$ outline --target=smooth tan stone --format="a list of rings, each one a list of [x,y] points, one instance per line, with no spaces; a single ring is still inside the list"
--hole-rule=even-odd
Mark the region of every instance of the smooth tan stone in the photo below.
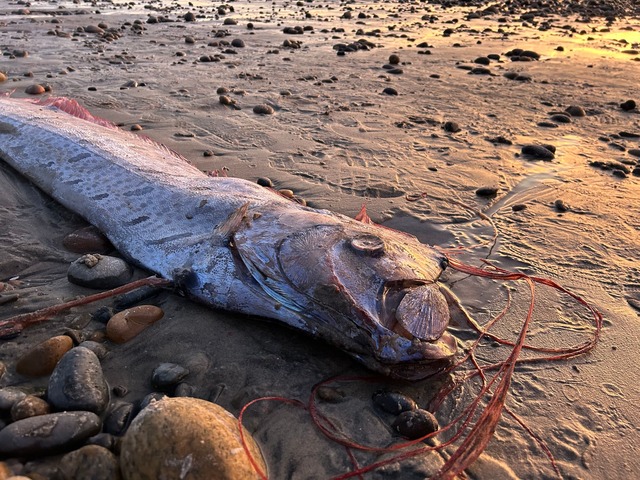
[[[121,478],[117,457],[107,449],[101,446],[95,445],[88,445],[69,453],[62,457],[58,466],[59,473],[61,480],[120,480]]]
[[[179,479],[200,480],[242,480],[259,478],[242,447],[236,417],[218,405],[195,398],[167,398],[151,403],[142,411],[131,424],[122,442],[120,460],[121,469],[124,480],[154,480],[160,478],[167,480]],[[254,459],[263,472],[267,472],[262,456],[255,442],[245,429],[245,439]]]
[[[49,375],[53,370],[63,355],[73,347],[73,341],[69,336],[61,335],[49,339],[35,346],[18,360],[16,366],[16,371],[20,374],[35,377]]]
[[[88,226],[77,230],[67,235],[63,240],[63,244],[66,249],[72,252],[83,254],[90,253],[106,253],[113,248],[107,238],[96,228],[92,226]]]
[[[154,323],[163,317],[164,313],[162,309],[156,306],[150,305],[141,305],[124,310],[114,315],[108,322],[106,328],[107,337],[112,341],[116,343],[124,343],[132,339],[150,325]]]
[[[11,409],[11,417],[14,422],[26,418],[41,415],[49,414],[51,411],[49,404],[44,400],[35,396],[29,395],[15,403]]]

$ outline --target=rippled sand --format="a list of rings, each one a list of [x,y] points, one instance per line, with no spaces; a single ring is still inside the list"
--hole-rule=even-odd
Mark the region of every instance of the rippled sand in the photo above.
[[[433,245],[470,247],[491,239],[493,229],[458,202],[489,214],[500,232],[495,247],[465,250],[459,258],[477,266],[485,258],[500,267],[553,278],[596,305],[606,319],[601,342],[591,354],[568,361],[518,369],[506,404],[547,443],[565,478],[629,478],[640,470],[637,420],[640,401],[637,387],[640,293],[638,281],[640,187],[638,176],[620,177],[589,165],[594,161],[623,163],[632,171],[637,159],[628,150],[640,149],[640,137],[620,136],[620,132],[640,134],[640,114],[619,109],[620,103],[638,96],[640,21],[621,18],[608,27],[602,18],[580,23],[576,14],[534,19],[535,25],[504,14],[468,18],[482,8],[448,8],[422,3],[353,2],[352,19],[342,19],[345,7],[332,3],[232,2],[235,11],[215,19],[217,5],[196,4],[197,22],[183,22],[188,4],[158,10],[113,3],[84,4],[32,2],[30,15],[12,14],[24,5],[0,7],[0,48],[6,53],[0,67],[10,77],[0,88],[19,98],[32,83],[49,83],[55,94],[75,98],[96,114],[129,128],[138,123],[146,135],[176,150],[205,171],[228,169],[228,175],[251,179],[270,177],[278,188],[289,188],[315,206],[355,216],[364,202],[373,221],[406,231]],[[255,319],[213,312],[174,296],[160,299],[168,316],[143,335],[113,350],[102,364],[110,383],[128,387],[127,401],[137,401],[150,391],[148,379],[155,364],[169,360],[189,367],[198,396],[215,400],[236,414],[252,398],[269,395],[306,399],[314,383],[337,373],[367,373],[340,352],[287,329]],[[87,292],[66,282],[66,267],[76,256],[63,250],[62,237],[84,223],[3,166],[0,170],[0,281],[19,276],[20,302],[0,307],[2,318]],[[246,422],[264,451],[273,478],[327,478],[352,468],[344,449],[328,441],[315,429],[306,412],[285,406],[258,407]],[[511,418],[503,418],[484,456],[469,470],[472,478],[552,478],[550,463],[532,438]],[[359,441],[385,446],[399,440],[391,434],[387,417],[373,409],[370,396],[380,385],[343,384],[348,400],[330,408],[333,419]],[[542,289],[538,294],[531,343],[564,347],[589,337],[576,304]],[[506,296],[503,285],[449,271],[444,279],[478,321],[485,321],[502,309]],[[57,319],[0,345],[0,359],[9,365],[31,344],[65,330],[65,319]],[[435,455],[387,467],[366,478],[421,478],[443,461]],[[512,312],[496,331],[511,339],[519,329],[530,300],[525,287],[512,291]],[[519,154],[525,144],[550,144],[558,148],[553,162],[532,161]],[[386,386],[406,392],[426,407],[434,388],[428,382]],[[537,125],[574,104],[588,114],[552,128]],[[122,35],[109,43],[75,29],[104,22]],[[204,55],[214,56],[229,48],[208,43],[242,38],[246,45],[212,63],[198,61]],[[360,38],[373,42],[374,48],[337,55],[333,46]],[[515,47],[538,52],[539,61],[513,62],[504,55]],[[498,54],[486,75],[468,73],[476,57]],[[383,67],[391,54],[400,55],[402,74],[392,74]],[[239,110],[220,104],[217,88],[227,87]],[[486,185],[499,188],[496,198],[479,198],[475,190]],[[252,111],[259,104],[271,104],[276,114],[262,117]],[[405,196],[424,192],[442,200],[408,201]],[[24,382],[10,368],[0,386]],[[283,27],[313,26],[302,35],[286,35]],[[506,79],[507,71],[531,76],[530,83]],[[165,15],[174,22],[146,24],[149,15]],[[462,130],[451,134],[442,128],[446,121],[457,122]],[[487,141],[501,135],[513,143],[508,146]],[[286,39],[302,42],[301,48],[282,47]],[[9,58],[15,49],[29,51],[28,57]],[[361,465],[375,461],[374,455],[359,455]],[[560,213],[555,200],[562,200],[570,209]],[[382,94],[386,86],[396,89],[398,96]],[[237,18],[238,25],[223,25],[224,18]],[[479,356],[495,355],[489,346]],[[143,30],[131,29],[139,19]],[[122,87],[133,80],[138,87]]]

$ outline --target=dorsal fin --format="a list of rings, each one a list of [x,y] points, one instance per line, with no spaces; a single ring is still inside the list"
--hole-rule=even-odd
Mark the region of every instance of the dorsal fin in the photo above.
[[[38,105],[54,107],[71,115],[108,128],[118,128],[114,123],[102,118],[94,116],[85,108],[79,104],[76,100],[64,97],[51,97],[44,99],[42,99],[36,102]]]

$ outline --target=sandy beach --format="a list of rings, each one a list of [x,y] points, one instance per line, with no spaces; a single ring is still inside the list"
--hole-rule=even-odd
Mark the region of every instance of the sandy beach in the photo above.
[[[515,416],[546,444],[564,479],[635,478],[640,472],[639,382],[640,242],[640,110],[627,101],[640,101],[640,16],[632,2],[577,3],[549,2],[547,10],[524,0],[508,7],[488,2],[249,2],[68,2],[35,1],[0,4],[0,71],[6,75],[0,90],[21,99],[32,85],[42,85],[49,95],[72,97],[94,114],[169,147],[202,170],[255,181],[268,177],[276,189],[289,189],[309,205],[355,217],[364,203],[373,222],[412,234],[426,244],[458,249],[455,259],[480,268],[485,260],[500,268],[553,279],[597,308],[605,319],[600,341],[592,352],[566,361],[537,363],[516,368],[506,404],[513,416],[504,414],[486,451],[467,471],[468,479],[557,478],[551,462],[533,436],[520,426]],[[343,352],[276,323],[209,309],[166,291],[144,302],[162,307],[165,316],[127,344],[108,343],[101,365],[110,387],[122,387],[112,401],[137,405],[151,391],[150,374],[159,363],[172,362],[187,368],[191,396],[213,401],[236,415],[250,400],[271,395],[306,402],[314,385],[335,375],[373,375]],[[68,282],[66,269],[79,255],[64,249],[63,238],[88,222],[56,203],[4,163],[0,161],[0,299],[17,294],[17,299],[0,304],[0,320],[95,292]],[[247,411],[244,424],[261,448],[271,479],[321,479],[338,477],[355,469],[344,447],[322,436],[305,410],[287,404],[263,402]],[[320,402],[321,410],[353,441],[385,448],[404,441],[391,427],[393,416],[374,406],[371,396],[380,389],[399,391],[427,409],[440,383],[432,379],[409,383],[380,378],[374,382],[352,381],[328,385],[340,400]],[[511,309],[491,332],[515,341],[531,300],[527,285],[479,278],[448,269],[441,279],[481,325],[501,311],[510,296]],[[89,316],[109,301],[76,309],[0,342],[0,388],[15,387],[43,396],[48,377],[31,378],[16,373],[15,361],[41,341],[73,331],[83,338],[97,338],[105,325]],[[587,311],[571,299],[551,289],[538,288],[528,343],[560,349],[588,340],[594,331]],[[397,461],[362,476],[368,479],[422,479],[434,474],[454,450],[446,450]],[[57,478],[57,456],[3,459],[13,472],[34,479]],[[435,413],[441,426],[449,422],[478,390],[473,382],[452,394]],[[510,350],[485,341],[476,352],[481,362],[506,358]],[[355,452],[359,467],[392,457],[392,453]],[[528,154],[533,146],[547,145],[548,160]],[[490,217],[498,232],[493,244],[494,229],[473,210]],[[7,412],[0,412],[0,429],[10,422]],[[136,269],[136,279],[149,274]]]

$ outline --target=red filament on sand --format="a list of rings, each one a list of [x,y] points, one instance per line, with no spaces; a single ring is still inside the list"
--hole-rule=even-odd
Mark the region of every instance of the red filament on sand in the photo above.
[[[386,447],[364,445],[352,440],[338,429],[330,419],[320,412],[316,403],[316,394],[319,388],[330,383],[341,382],[356,382],[379,383],[381,377],[334,377],[314,385],[307,403],[280,397],[266,397],[256,399],[244,406],[238,420],[244,450],[262,480],[267,480],[266,472],[262,472],[251,455],[244,439],[242,420],[247,409],[254,403],[267,400],[292,404],[307,410],[316,426],[328,439],[345,447],[353,465],[353,470],[338,476],[333,480],[340,480],[357,477],[381,467],[425,453],[442,449],[459,442],[455,451],[432,478],[440,480],[452,479],[459,475],[477,459],[489,443],[504,411],[516,421],[534,440],[548,458],[556,475],[561,479],[561,474],[550,450],[541,438],[505,405],[514,369],[520,364],[563,360],[587,353],[595,347],[600,337],[603,321],[601,313],[579,296],[549,279],[508,271],[487,263],[481,268],[468,265],[448,256],[451,268],[470,275],[497,280],[526,282],[530,292],[529,307],[516,341],[508,341],[487,331],[504,317],[510,306],[509,296],[506,307],[483,327],[473,321],[471,327],[478,333],[478,337],[462,358],[442,373],[447,374],[470,362],[471,367],[454,381],[445,384],[435,395],[430,410],[436,411],[450,393],[474,377],[480,378],[480,391],[458,416],[436,431],[420,438]],[[534,311],[536,285],[544,285],[569,296],[589,311],[593,318],[594,329],[589,339],[581,343],[563,348],[540,347],[527,344],[526,339]],[[481,366],[474,355],[482,339],[489,339],[511,348],[510,354],[503,361]],[[351,450],[364,451],[381,454],[402,451],[389,458],[359,468]],[[436,445],[423,445],[424,440],[441,435],[450,431],[450,438]],[[519,359],[522,349],[536,352],[536,356]],[[483,399],[486,399],[486,405],[482,406]]]

